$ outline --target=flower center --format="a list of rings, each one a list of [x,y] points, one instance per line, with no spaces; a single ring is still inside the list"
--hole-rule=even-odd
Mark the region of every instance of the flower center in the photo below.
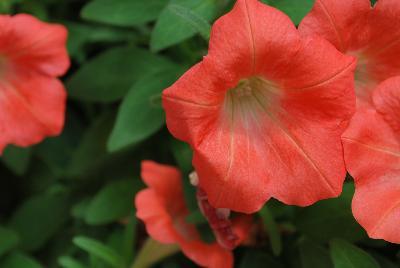
[[[279,92],[277,86],[263,78],[258,76],[254,76],[246,79],[240,80],[237,86],[226,93],[224,106],[225,112],[233,119],[238,120],[243,120],[247,122],[255,120],[258,121],[260,114],[267,111],[277,97]]]
[[[364,101],[369,101],[371,92],[374,87],[377,83],[372,79],[368,69],[368,58],[363,55],[359,53],[355,53],[355,55],[358,59],[357,68],[356,66],[355,75],[355,90],[357,98]]]

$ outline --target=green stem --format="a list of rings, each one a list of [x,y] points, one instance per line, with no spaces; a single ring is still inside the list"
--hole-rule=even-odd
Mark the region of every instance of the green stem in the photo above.
[[[162,244],[150,238],[148,238],[143,246],[135,258],[130,268],[147,268],[159,261],[165,258],[174,254],[180,250],[179,246],[176,244]]]

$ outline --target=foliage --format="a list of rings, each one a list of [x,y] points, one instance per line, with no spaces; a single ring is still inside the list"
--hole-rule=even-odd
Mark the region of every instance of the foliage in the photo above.
[[[143,225],[134,218],[133,196],[144,187],[140,178],[139,164],[141,160],[150,159],[179,166],[187,175],[191,170],[191,152],[188,146],[172,138],[167,132],[160,97],[161,91],[173,83],[183,71],[197,62],[206,54],[210,24],[232,7],[233,1],[223,0],[72,0],[68,1],[46,0],[1,0],[0,7],[1,12],[11,14],[26,12],[48,21],[62,23],[69,28],[68,50],[72,59],[72,67],[64,79],[67,86],[69,97],[66,125],[62,135],[30,148],[8,147],[0,161],[0,268],[42,267],[85,268],[129,267],[144,244],[146,234]],[[332,267],[339,268],[400,267],[400,248],[393,244],[369,239],[353,218],[350,208],[351,198],[354,190],[350,177],[340,199],[327,200],[306,208],[289,207],[273,200],[259,212],[259,220],[264,223],[265,235],[260,237],[255,247],[242,247],[235,251],[236,267],[301,267],[305,268]],[[312,0],[266,0],[265,2],[286,12],[297,25],[312,6]],[[185,181],[185,195],[191,211],[188,220],[201,226],[204,220],[196,207],[192,187]],[[176,254],[154,265],[156,267],[196,267],[181,254]]]

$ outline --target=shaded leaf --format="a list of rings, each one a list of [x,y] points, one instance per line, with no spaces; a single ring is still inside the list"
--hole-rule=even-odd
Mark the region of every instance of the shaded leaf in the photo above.
[[[110,223],[129,215],[129,212],[133,206],[132,201],[134,197],[134,189],[132,180],[124,180],[120,181],[112,182],[102,188],[95,196],[90,203],[85,212],[85,221],[89,224],[94,225],[98,225]]]
[[[330,242],[331,248],[330,252],[335,268],[380,268],[380,266],[374,258],[366,252],[355,246],[343,240],[335,239]]]
[[[104,52],[85,64],[67,80],[67,86],[70,97],[87,101],[110,102],[115,101],[123,97],[132,85],[140,78],[144,75],[152,71],[159,69],[166,69],[172,64],[167,60],[159,56],[153,54],[145,50],[130,46],[128,47],[117,47]]]
[[[149,1],[137,0],[93,0],[84,6],[81,12],[81,17],[88,20],[120,26],[130,26],[139,25],[156,19],[164,6],[166,5],[167,0],[153,0]]]
[[[329,251],[321,245],[318,244],[306,238],[300,241],[299,247],[301,262],[303,268],[333,268],[333,264],[330,257]]]
[[[0,257],[4,254],[6,253],[17,246],[19,241],[19,239],[18,234],[14,231],[1,226],[0,227]]]
[[[92,255],[93,255],[109,264],[114,267],[122,267],[124,262],[123,261],[122,257],[116,252],[112,249],[101,242],[98,241],[87,237],[80,236],[73,239],[73,243],[78,247]]]
[[[40,195],[38,195],[26,200],[15,212],[12,217],[10,223],[10,228],[11,228],[18,232],[21,239],[21,247],[26,250],[36,250],[42,247],[62,226],[68,217],[68,207],[69,209],[68,193],[64,191],[58,191],[56,192],[50,192]]]
[[[272,214],[266,205],[259,211],[259,215],[260,215],[262,219],[266,230],[270,239],[272,250],[275,256],[281,255],[280,254],[282,250],[282,245],[281,236],[278,227]]]
[[[145,139],[158,130],[165,124],[165,119],[164,112],[161,106],[161,91],[172,84],[178,77],[181,71],[175,68],[173,69],[165,70],[158,72],[152,72],[138,80],[133,86],[125,97],[119,109],[115,125],[107,144],[109,151],[114,152],[139,142]]]
[[[24,175],[27,170],[30,162],[31,156],[31,149],[29,148],[21,148],[13,146],[8,146],[4,151],[3,155],[1,157],[2,162],[11,170],[16,174],[19,175]]]
[[[5,258],[3,262],[0,263],[0,267],[3,268],[45,268],[40,263],[31,257],[22,253],[13,253]]]
[[[65,256],[61,257],[58,260],[59,265],[63,268],[86,268],[88,267],[84,265],[78,261],[71,257]]]
[[[158,51],[178,43],[195,35],[200,30],[195,28],[199,27],[199,17],[201,21],[203,21],[202,25],[204,25],[204,21],[211,21],[216,15],[218,8],[215,0],[171,0],[168,6],[163,10],[158,19],[152,33],[150,44],[152,51]],[[182,17],[182,12],[178,16],[176,12],[176,8],[173,7],[179,6],[181,11],[183,7],[186,10],[190,10],[190,16],[186,12],[186,16]],[[196,17],[195,21],[197,21],[195,27],[193,25],[193,17]],[[191,17],[192,23],[188,23],[188,16]]]
[[[352,183],[346,183],[344,186],[342,195],[338,198],[334,199],[324,200],[317,203],[310,207],[302,208],[297,216],[295,223],[298,229],[309,237],[319,241],[327,242],[333,237],[344,238],[350,241],[357,241],[367,236],[366,233],[355,220],[352,214],[351,207],[351,202],[354,191],[354,187]]]

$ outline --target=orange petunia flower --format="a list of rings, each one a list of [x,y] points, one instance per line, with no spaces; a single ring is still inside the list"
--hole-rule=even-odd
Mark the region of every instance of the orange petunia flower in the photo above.
[[[399,227],[400,217],[400,76],[386,80],[380,84],[372,94],[373,105],[361,108],[355,115],[349,128],[343,136],[343,143],[345,147],[345,160],[350,173],[355,178],[356,190],[352,207],[355,218],[367,231],[370,237],[382,239],[396,243],[400,243],[400,231]]]
[[[299,27],[301,33],[306,35],[317,34],[323,37],[329,41],[339,50],[344,53],[357,57],[358,61],[355,73],[356,91],[358,102],[367,102],[371,100],[371,93],[377,84],[393,76],[400,75],[400,61],[396,60],[400,57],[400,22],[399,18],[400,14],[400,2],[397,0],[379,0],[372,8],[370,0],[348,0],[344,1],[330,0],[316,0],[315,4],[311,12],[304,18]]]
[[[67,37],[67,32],[64,26],[44,23],[29,15],[22,14],[13,16],[0,15],[0,149],[0,154],[8,144],[14,144],[20,146],[28,146],[40,142],[44,137],[58,135],[63,129],[66,98],[66,93],[63,85],[57,78],[65,73],[70,64],[65,45]]]
[[[137,210],[137,217],[145,222],[147,231],[152,238],[162,243],[169,244],[179,244],[184,254],[189,258],[202,267],[225,268],[233,267],[233,256],[230,250],[225,249],[216,242],[212,244],[208,244],[202,241],[198,232],[195,226],[186,222],[186,218],[189,212],[185,204],[180,173],[176,168],[170,166],[158,164],[151,161],[143,161],[141,175],[148,188],[138,193],[135,199],[135,203]],[[242,217],[235,222],[233,227],[239,243],[245,239],[247,234],[247,230],[250,225],[248,217]]]
[[[238,0],[231,12],[217,20],[212,29],[208,55],[203,60],[188,71],[173,85],[163,92],[163,104],[166,114],[168,128],[174,136],[189,143],[194,151],[193,164],[199,176],[200,187],[205,190],[212,206],[250,213],[259,210],[269,198],[274,197],[288,204],[307,206],[321,199],[338,196],[341,191],[345,173],[342,146],[340,137],[354,111],[355,105],[353,82],[355,59],[339,52],[326,41],[318,37],[301,37],[291,20],[283,13],[256,0]]]
[[[355,180],[356,190],[353,202],[353,213],[358,222],[366,229],[371,238],[381,238],[393,242],[400,243],[400,234],[398,224],[400,217],[400,128],[399,114],[400,108],[400,78],[390,78],[400,75],[400,22],[400,2],[396,0],[379,0],[372,8],[369,0],[348,0],[344,1],[328,0],[317,0],[312,11],[304,19],[299,28],[304,35],[319,34],[328,40],[343,52],[358,57],[358,62],[355,74],[357,102],[357,111],[352,119],[349,128],[343,133],[343,139],[346,167]]]

